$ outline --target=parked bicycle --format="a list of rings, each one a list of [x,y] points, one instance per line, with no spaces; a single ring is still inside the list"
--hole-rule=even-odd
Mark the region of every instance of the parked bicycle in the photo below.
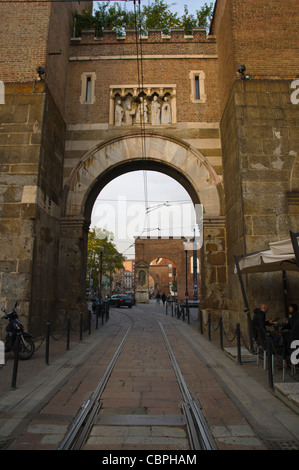
[[[5,314],[5,316],[1,318],[10,321],[6,327],[5,348],[6,353],[13,351],[15,353],[16,340],[18,339],[19,341],[18,355],[19,359],[24,360],[31,358],[35,351],[35,345],[31,334],[24,331],[23,325],[18,318],[17,307],[18,303],[16,301],[14,308],[10,313],[6,313],[6,311],[3,307],[2,310]]]

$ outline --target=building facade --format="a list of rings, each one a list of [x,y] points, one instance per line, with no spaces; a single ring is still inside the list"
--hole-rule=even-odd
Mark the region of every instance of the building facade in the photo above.
[[[202,308],[224,313],[233,323],[242,317],[243,301],[234,267],[234,255],[265,249],[269,242],[289,237],[289,230],[298,231],[299,193],[299,106],[297,96],[299,69],[298,47],[299,24],[297,0],[264,0],[262,5],[258,0],[217,0],[209,35],[202,29],[194,30],[192,36],[185,36],[182,30],[173,30],[167,38],[157,30],[148,30],[148,36],[136,39],[136,31],[128,31],[121,39],[112,31],[106,31],[99,39],[92,30],[83,32],[80,38],[72,37],[74,11],[89,7],[89,2],[49,2],[0,4],[3,25],[10,25],[1,30],[1,54],[0,79],[4,86],[4,98],[0,106],[1,126],[0,233],[3,247],[0,259],[0,302],[11,304],[17,298],[21,303],[21,311],[33,333],[41,332],[46,321],[63,323],[68,314],[78,321],[80,311],[86,311],[85,290],[87,236],[94,201],[104,186],[120,174],[142,169],[167,173],[185,187],[194,203],[203,207],[201,258]],[[247,277],[246,282],[251,307],[258,301],[268,301],[273,309],[282,309],[279,275]],[[290,301],[296,301],[295,282],[290,280]],[[245,73],[238,72],[239,65],[245,65]]]

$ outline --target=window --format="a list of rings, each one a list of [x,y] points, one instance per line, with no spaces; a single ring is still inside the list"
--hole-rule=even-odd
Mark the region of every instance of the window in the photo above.
[[[86,96],[85,101],[89,103],[91,100],[91,77],[87,77],[86,82]]]
[[[196,100],[200,100],[200,93],[199,76],[197,75],[194,77],[195,81],[195,98]]]
[[[3,81],[0,81],[0,104],[5,104],[5,86]]]
[[[83,104],[94,104],[95,102],[95,85],[96,75],[93,71],[92,73],[83,73],[81,76],[81,88],[80,103]]]
[[[205,103],[206,101],[205,86],[205,75],[204,71],[190,71],[189,76],[191,83],[191,94],[190,96],[191,102],[196,103]]]

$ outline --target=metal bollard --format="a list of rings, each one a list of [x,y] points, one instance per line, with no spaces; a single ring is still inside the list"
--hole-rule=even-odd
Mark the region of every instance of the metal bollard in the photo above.
[[[223,344],[223,320],[221,316],[219,319],[219,323],[220,339],[220,346],[222,350],[224,349]]]
[[[47,322],[46,327],[46,342],[45,359],[46,365],[49,365],[49,350],[50,332],[50,324],[51,323]]]
[[[89,317],[89,329],[88,333],[90,336],[91,332],[91,311],[88,311]]]
[[[242,365],[241,354],[241,338],[240,323],[238,323],[237,326],[237,347],[238,359],[237,363],[241,365]]]
[[[203,315],[202,310],[200,310],[199,314],[199,318],[200,330],[202,336],[203,334]]]
[[[80,341],[82,341],[83,337],[83,315],[81,312],[80,317]]]
[[[17,376],[19,357],[19,351],[20,337],[21,336],[17,335],[15,340],[14,347],[14,359],[13,372],[11,386],[11,390],[15,390],[17,388],[16,385]]]
[[[211,314],[209,311],[208,316],[208,336],[210,342],[211,340]]]
[[[67,339],[66,350],[69,350],[70,348],[70,326],[71,328],[70,321],[70,316],[68,316],[67,321]]]
[[[271,389],[274,389],[273,376],[273,372],[272,355],[273,351],[272,349],[272,345],[271,338],[268,336],[267,335],[266,341],[267,353],[268,371],[268,384]]]

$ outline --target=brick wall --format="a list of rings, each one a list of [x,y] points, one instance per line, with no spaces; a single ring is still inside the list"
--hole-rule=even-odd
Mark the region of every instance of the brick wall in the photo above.
[[[70,67],[68,91],[67,118],[68,125],[77,122],[108,122],[109,114],[109,85],[114,84],[162,83],[177,84],[177,101],[178,121],[199,121],[214,122],[219,120],[219,101],[217,77],[217,56],[215,40],[206,38],[200,29],[200,37],[195,36],[187,40],[181,30],[167,39],[163,39],[159,30],[151,34],[151,30],[147,39],[141,40],[143,45],[138,44],[138,56],[142,61],[142,76],[137,74],[141,72],[141,62],[137,63],[137,49],[135,32],[128,32],[125,39],[118,39],[114,31],[104,33],[104,38],[94,38],[94,33],[86,32],[81,39],[73,39],[70,54]],[[191,84],[189,76],[190,70],[202,70],[206,73],[205,83],[209,104],[196,104],[190,102]],[[94,105],[88,105],[78,106],[81,92],[81,76],[82,72],[95,72],[97,76],[96,80],[95,99]]]
[[[299,25],[298,0],[286,0],[282,2],[278,0],[252,0],[248,1],[240,0],[217,0],[211,33],[216,35],[219,55],[219,70],[221,79],[219,82],[222,111],[227,100],[231,86],[238,74],[237,67],[243,63],[246,67],[246,72],[253,78],[267,78],[271,79],[284,78],[293,78],[298,74],[299,66],[298,46],[299,40]]]
[[[177,290],[178,301],[183,302],[185,298],[186,282],[185,283],[186,269],[186,257],[183,243],[184,239],[178,239],[171,237],[166,239],[160,237],[155,239],[148,237],[141,237],[135,239],[135,263],[137,264],[142,261],[143,261],[149,264],[154,260],[160,257],[166,258],[170,260],[176,268]],[[193,251],[187,251],[188,261],[187,260],[188,272],[187,276],[188,282],[188,287],[189,299],[193,299],[193,275],[190,268],[191,264],[190,260],[193,254]],[[168,290],[165,289],[165,292],[168,296]],[[200,284],[200,278],[197,283]]]
[[[22,3],[6,2],[0,2],[0,8],[1,23],[0,30],[0,54],[1,60],[0,75],[0,79],[5,82],[29,82],[35,80],[36,76],[36,70],[38,66],[46,67],[46,58],[48,27],[51,11],[51,2],[26,2]]]
[[[278,0],[266,0],[262,2],[258,0],[252,0],[248,3],[241,0],[232,0],[234,47],[235,63],[245,63],[247,70],[250,75],[259,76],[264,78],[269,77],[275,77],[282,78],[293,77],[298,72],[299,60],[298,54],[299,28],[298,1],[294,0],[285,0],[282,2]]]
[[[64,115],[68,58],[69,54],[69,39],[72,33],[72,15],[75,8],[79,11],[87,7],[90,3],[89,1],[79,2],[42,2],[0,2],[0,15],[1,19],[0,32],[0,79],[5,83],[23,83],[35,81],[38,77],[37,68],[42,67],[46,68],[46,75],[47,85],[52,94],[61,114]]]

